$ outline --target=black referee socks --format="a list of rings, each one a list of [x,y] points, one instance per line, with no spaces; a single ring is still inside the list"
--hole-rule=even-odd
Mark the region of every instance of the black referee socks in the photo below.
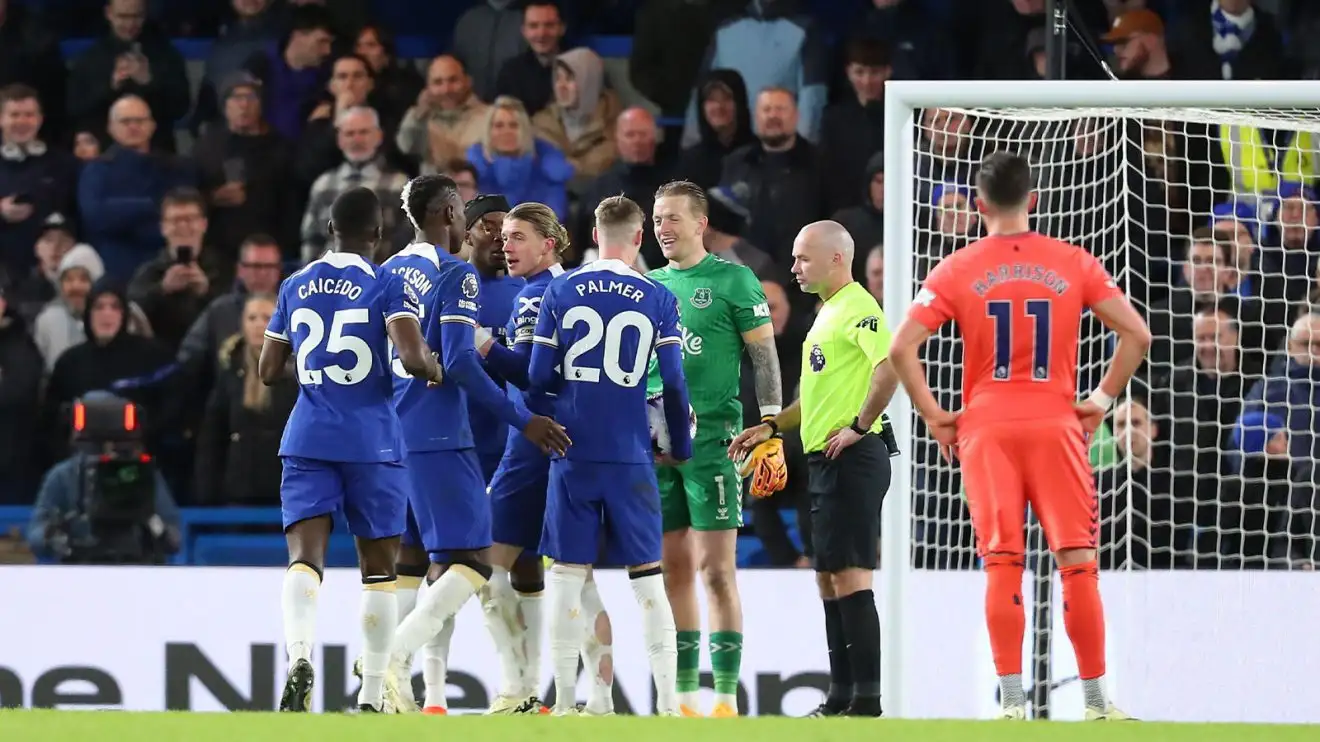
[[[873,591],[868,589],[851,594],[836,601],[841,618],[854,694],[853,705],[874,706],[878,715],[881,682],[880,624]]]
[[[827,695],[825,706],[836,713],[843,711],[851,702],[853,694],[853,684],[849,652],[845,635],[844,620],[840,601],[835,599],[823,599],[830,674],[830,684]]]

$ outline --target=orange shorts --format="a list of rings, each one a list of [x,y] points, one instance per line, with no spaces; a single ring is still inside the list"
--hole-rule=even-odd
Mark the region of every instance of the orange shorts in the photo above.
[[[1029,503],[1042,526],[1051,550],[1097,547],[1098,505],[1083,429],[1075,418],[1055,419],[982,424],[959,432],[958,453],[968,505],[976,534],[979,554],[1023,554],[1026,507]]]

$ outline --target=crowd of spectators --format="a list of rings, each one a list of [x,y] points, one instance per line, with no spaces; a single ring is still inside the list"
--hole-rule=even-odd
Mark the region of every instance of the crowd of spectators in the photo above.
[[[129,398],[143,410],[147,442],[171,502],[186,506],[276,505],[279,433],[298,392],[292,381],[266,389],[256,380],[255,357],[280,278],[325,249],[329,204],[344,189],[365,184],[387,203],[387,238],[399,247],[413,237],[398,203],[405,182],[420,172],[445,172],[471,197],[486,192],[551,205],[573,236],[568,264],[592,259],[590,209],[604,196],[623,193],[649,210],[657,185],[684,177],[711,193],[707,249],[756,272],[769,299],[789,399],[795,398],[802,340],[817,306],[789,276],[793,237],[807,222],[832,217],[847,226],[857,245],[854,274],[879,299],[883,294],[884,83],[890,79],[1034,80],[1044,75],[1044,0],[580,0],[467,2],[432,59],[401,59],[395,37],[420,31],[376,21],[368,0],[108,0],[0,1],[0,505],[59,500],[49,469],[69,457],[69,403],[98,389]],[[1068,186],[1067,204],[1042,201],[1040,228],[1105,254],[1160,337],[1133,402],[1121,405],[1094,444],[1110,568],[1315,564],[1318,398],[1319,324],[1308,303],[1316,290],[1317,156],[1307,131],[1112,118],[1071,121],[1071,150],[1042,130],[1017,134],[1050,182]],[[1074,23],[1103,44],[1123,78],[1274,79],[1317,75],[1320,54],[1303,42],[1320,15],[1308,2],[1075,0]],[[922,111],[915,163],[921,212],[914,253],[932,261],[981,234],[968,190],[996,120],[951,110]],[[973,566],[970,530],[955,473],[917,445],[914,499],[917,565],[942,569]],[[801,446],[790,438],[790,487],[779,496],[751,503],[753,527],[773,565],[806,563],[777,511],[803,502]],[[950,403],[957,403],[956,348],[936,341],[927,359]],[[591,31],[632,35],[629,59],[604,57],[589,44]],[[171,38],[214,37],[204,63],[186,61]],[[1099,76],[1086,44],[1068,47],[1070,77]],[[647,236],[638,267],[662,265],[658,243]],[[95,37],[64,59],[60,40]],[[1090,158],[1118,145],[1123,159]],[[1098,368],[1104,343],[1087,347]]]

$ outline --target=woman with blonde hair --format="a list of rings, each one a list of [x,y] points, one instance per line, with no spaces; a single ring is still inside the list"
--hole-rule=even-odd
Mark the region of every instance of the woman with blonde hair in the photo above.
[[[240,331],[222,343],[219,353],[216,383],[207,402],[198,435],[195,474],[195,490],[198,503],[209,505],[273,505],[279,502],[281,466],[277,455],[284,426],[297,398],[298,388],[292,376],[269,388],[263,384],[257,371],[257,362],[265,330],[275,309],[275,296],[256,294],[248,297],[243,306]]]
[[[525,108],[521,102],[511,96],[499,96],[491,105],[481,141],[469,147],[465,158],[474,165],[483,192],[504,194],[511,203],[536,202],[548,206],[559,220],[567,219],[568,207],[566,184],[574,176],[574,168],[559,149],[549,142],[536,136]]]
[[[483,611],[501,662],[502,684],[489,713],[544,713],[537,693],[541,675],[543,564],[538,556],[549,478],[549,457],[522,436],[510,433],[501,463],[489,485],[493,543],[489,558],[494,572],[482,594]],[[542,297],[550,281],[564,272],[560,260],[570,246],[568,234],[550,207],[541,203],[521,203],[506,214],[503,224],[504,250],[509,275],[527,280],[516,299],[509,349],[492,341],[489,331],[478,329],[477,346],[490,368],[521,389],[527,389],[529,360]],[[594,582],[587,582],[582,598],[583,625],[593,629],[581,649],[593,682],[586,713],[592,715],[612,713],[612,644],[609,621]],[[551,414],[551,400],[524,394],[520,400],[532,414]]]

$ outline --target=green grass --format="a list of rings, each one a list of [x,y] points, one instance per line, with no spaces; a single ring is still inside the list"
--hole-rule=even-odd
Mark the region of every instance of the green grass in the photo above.
[[[80,711],[76,712],[0,710],[0,739],[39,742],[89,742],[100,739],[133,742],[372,742],[379,740],[465,739],[471,742],[578,742],[585,740],[644,742],[726,742],[741,739],[769,742],[855,742],[871,740],[915,740],[921,742],[1088,742],[1104,740],[1127,742],[1293,742],[1314,742],[1320,735],[1316,727],[1215,724],[1001,722],[761,718],[726,720],[659,719],[644,717],[582,718],[453,716],[449,717],[397,716],[303,715],[264,713],[149,713]]]

